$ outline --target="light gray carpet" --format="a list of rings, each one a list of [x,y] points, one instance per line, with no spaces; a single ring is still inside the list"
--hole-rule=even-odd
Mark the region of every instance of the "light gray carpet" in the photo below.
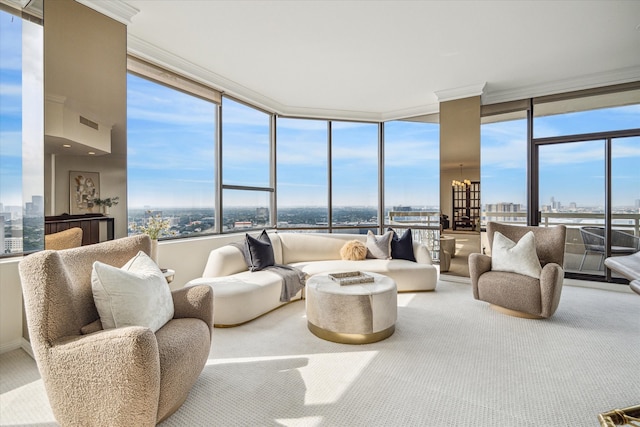
[[[303,302],[295,302],[242,327],[216,330],[209,362],[185,404],[161,426],[550,426],[598,426],[597,413],[640,403],[640,296],[633,294],[565,286],[559,309],[553,318],[543,321],[514,318],[490,310],[487,304],[473,300],[469,284],[440,281],[435,292],[400,295],[396,334],[381,342],[361,346],[343,345],[320,340],[307,330]],[[0,420],[3,425],[54,425],[34,363],[20,349],[0,356]]]

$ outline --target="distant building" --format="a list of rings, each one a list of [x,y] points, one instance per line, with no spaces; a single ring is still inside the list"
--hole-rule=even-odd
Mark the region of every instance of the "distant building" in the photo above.
[[[252,222],[250,221],[238,221],[234,222],[234,228],[238,229],[251,228],[252,226]]]
[[[639,208],[640,210],[640,199],[636,199],[634,203],[635,208]]]
[[[505,213],[503,214],[523,212],[522,205],[520,204],[508,202],[500,202],[502,203],[490,204],[485,204],[485,211],[487,215],[487,220],[491,221],[506,222],[515,222],[519,221],[519,217],[510,215],[495,215],[498,213]]]
[[[11,238],[6,238],[4,242],[5,253],[18,253],[23,252],[23,238],[21,237],[9,237]]]
[[[264,220],[268,219],[269,215],[269,209],[265,207],[259,207],[257,208],[256,209],[256,217],[257,219]]]
[[[4,231],[5,220],[3,215],[0,213],[0,249],[2,253],[6,253]],[[0,212],[2,207],[0,203]]]
[[[393,207],[392,211],[401,212],[408,212],[413,210],[411,206],[404,206],[400,205],[398,206],[393,206]]]

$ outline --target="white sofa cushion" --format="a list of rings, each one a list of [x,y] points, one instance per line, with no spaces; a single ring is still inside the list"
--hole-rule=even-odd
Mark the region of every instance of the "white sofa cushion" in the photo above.
[[[365,242],[366,235],[342,234],[310,233],[288,233],[284,232],[276,234],[281,242],[283,263],[288,264],[303,261],[336,260],[340,260],[340,250],[347,241],[356,239]]]
[[[214,324],[220,326],[230,326],[242,324],[286,303],[279,302],[282,288],[282,279],[278,274],[265,270],[253,272],[246,271],[225,277],[201,278],[192,280],[184,286],[207,285],[212,286],[214,293]],[[301,291],[291,300],[296,300],[302,297]]]

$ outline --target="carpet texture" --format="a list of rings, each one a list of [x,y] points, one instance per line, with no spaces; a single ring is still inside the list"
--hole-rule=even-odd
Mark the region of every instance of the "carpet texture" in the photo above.
[[[339,344],[321,340],[307,331],[304,302],[295,302],[241,327],[215,330],[209,361],[186,401],[162,426],[544,426],[598,426],[597,413],[640,403],[640,372],[637,361],[640,350],[640,297],[634,294],[565,286],[559,308],[551,319],[533,320],[510,317],[490,310],[486,303],[474,300],[469,284],[440,281],[435,292],[399,294],[396,332],[386,340],[361,346]],[[3,425],[54,425],[34,363],[20,349],[0,356],[0,420]]]

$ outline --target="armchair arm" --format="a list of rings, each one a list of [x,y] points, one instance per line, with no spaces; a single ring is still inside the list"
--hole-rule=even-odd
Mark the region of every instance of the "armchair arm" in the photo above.
[[[548,263],[543,267],[540,278],[542,317],[547,318],[554,314],[559,304],[564,276],[564,272],[561,266],[555,263]]]
[[[157,342],[154,334],[150,329],[141,327],[128,327],[105,330],[88,335],[65,337],[55,341],[51,347],[41,349],[44,353],[38,363],[55,417],[61,425],[129,425],[152,426],[156,424],[158,401],[160,390],[160,366]]]
[[[468,260],[469,266],[469,270],[471,281],[473,293],[475,299],[479,299],[478,286],[478,281],[480,276],[485,273],[491,270],[491,257],[487,255],[478,253],[470,253]]]
[[[172,292],[172,296],[174,305],[174,318],[197,318],[203,320],[212,332],[213,328],[214,307],[213,306],[213,290],[211,286],[203,285],[199,285],[181,288]]]

